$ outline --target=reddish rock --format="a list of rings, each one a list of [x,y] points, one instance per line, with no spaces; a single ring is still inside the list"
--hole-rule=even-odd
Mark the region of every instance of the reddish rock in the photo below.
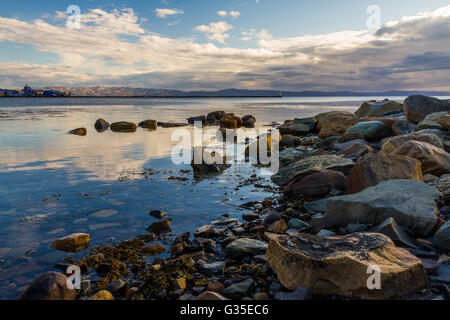
[[[354,167],[350,169],[346,185],[346,193],[351,194],[358,193],[367,188],[378,185],[382,181],[397,179],[402,179],[413,180],[419,182],[423,182],[423,176],[420,161],[406,156],[381,153],[366,155],[358,161]]]
[[[310,197],[315,197],[322,196],[328,194],[331,190],[333,188],[340,190],[345,190],[345,183],[346,179],[343,173],[335,171],[329,170],[324,170],[319,172],[311,174],[306,177],[298,182],[293,181],[286,187],[285,192],[296,195],[301,194]]]
[[[76,300],[76,289],[69,289],[67,285],[69,279],[63,274],[55,272],[48,272],[39,276],[29,285],[25,291],[19,298],[19,300]]]

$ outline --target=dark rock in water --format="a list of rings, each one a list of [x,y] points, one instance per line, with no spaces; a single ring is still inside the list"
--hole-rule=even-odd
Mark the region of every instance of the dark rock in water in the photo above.
[[[256,118],[251,115],[247,115],[243,117],[242,118],[242,126],[248,128],[255,128]]]
[[[199,266],[199,270],[202,274],[207,275],[213,275],[222,274],[224,270],[225,266],[225,262],[221,261],[217,262],[203,264]]]
[[[69,134],[81,136],[86,136],[87,134],[87,129],[85,128],[79,128],[69,131]]]
[[[116,293],[123,292],[126,288],[127,283],[123,280],[121,278],[110,283],[106,288],[106,290],[110,291],[112,293]]]
[[[233,114],[226,114],[224,117],[223,116],[219,122],[221,128],[233,129],[240,128],[242,125],[242,119],[237,116],[236,116]]]
[[[248,296],[253,286],[253,279],[248,279],[238,283],[228,286],[223,292],[222,290],[222,295],[230,299],[235,300],[239,300],[243,298],[244,297]]]
[[[417,122],[421,122],[429,114],[444,111],[450,111],[450,100],[440,100],[436,98],[426,96],[418,95],[414,95],[408,97],[404,102],[403,108],[407,121]]]
[[[329,170],[324,170],[317,173],[314,173],[304,178],[300,181],[293,181],[285,188],[285,192],[289,194],[298,195],[304,195],[310,197],[314,197],[323,196],[329,193],[333,187],[334,188],[340,190],[345,190],[345,183],[346,179],[343,173],[335,171]]]
[[[265,254],[267,247],[267,243],[259,240],[244,238],[236,240],[231,243],[226,247],[225,252],[227,257],[234,259],[239,260],[247,256],[253,256],[258,255]]]
[[[208,114],[206,118],[207,122],[212,124],[213,123],[217,123],[227,114],[223,111],[217,111],[209,113]]]
[[[135,132],[137,128],[136,124],[129,122],[122,121],[122,122],[113,123],[110,127],[112,131],[117,132],[128,133]]]
[[[202,115],[200,116],[199,116],[187,118],[189,124],[195,124],[195,122],[201,122],[202,124],[206,123],[206,116]]]
[[[393,122],[392,129],[394,135],[403,135],[411,133],[415,131],[415,126],[412,124],[406,121],[402,120],[397,120]]]
[[[190,124],[184,123],[180,123],[164,122],[158,122],[158,127],[167,128],[172,128],[188,126]]]
[[[107,130],[109,128],[110,124],[105,120],[101,118],[97,120],[94,125],[95,129],[99,132],[103,132]]]
[[[422,167],[421,166],[420,161],[406,156],[389,154],[378,152],[380,153],[366,155],[358,161],[354,167],[350,169],[346,183],[346,191],[350,194],[357,193],[369,187],[375,186],[384,181],[398,179],[407,179],[419,182],[423,181]]]
[[[435,237],[436,244],[441,248],[446,250],[450,250],[450,222],[448,222],[442,226],[436,234]]]
[[[76,300],[76,289],[69,289],[67,285],[69,279],[63,274],[55,272],[48,272],[39,276],[29,285],[25,291],[19,298],[19,300]]]
[[[170,226],[171,224],[171,218],[164,218],[166,219],[161,219],[151,224],[149,228],[147,228],[147,231],[157,234],[162,234],[171,232]]]
[[[279,127],[278,128],[278,129],[282,135],[290,134],[292,135],[301,136],[315,131],[316,126],[317,122],[314,118],[305,118],[301,119],[294,119],[293,121],[289,122],[286,123]]]
[[[361,133],[367,141],[380,140],[388,136],[388,131],[384,123],[380,121],[370,121],[366,122],[360,122],[346,130],[346,134],[355,133]]]
[[[244,220],[249,222],[254,221],[259,219],[259,215],[256,213],[244,213],[242,217],[243,219]]]
[[[275,300],[287,301],[291,300],[296,301],[311,300],[312,296],[310,290],[307,288],[299,288],[293,292],[278,292],[275,296]]]
[[[159,210],[153,210],[149,212],[149,215],[157,219],[161,219],[167,214]]]
[[[147,120],[140,122],[138,125],[139,127],[151,130],[156,130],[157,128],[157,121],[155,120]]]
[[[194,148],[193,153],[193,157],[191,162],[191,166],[194,174],[194,178],[201,178],[204,176],[221,174],[221,173],[232,165],[226,164],[226,157],[223,157],[214,153],[207,154],[204,150],[204,148],[198,147],[199,148]],[[206,156],[210,159],[205,159]]]
[[[370,232],[379,233],[386,235],[392,239],[396,245],[404,247],[408,247],[412,248],[417,249],[417,247],[412,239],[408,235],[402,227],[398,225],[393,217],[388,218],[382,223],[376,227],[370,230]]]
[[[196,230],[194,235],[196,236],[194,237],[208,238],[210,238],[214,235],[215,231],[214,226],[210,225],[205,225]]]
[[[437,189],[426,184],[409,180],[391,180],[384,181],[357,194],[340,196],[328,199],[327,204],[327,211],[322,223],[322,227],[333,226],[345,227],[350,223],[358,221],[359,223],[375,225],[381,224],[388,218],[393,217],[398,224],[409,229],[422,236],[427,236],[431,234],[437,222],[436,214],[437,210],[436,202],[441,196]]]
[[[89,234],[77,233],[56,240],[52,243],[51,247],[62,251],[74,253],[85,249],[89,247],[90,243],[90,238]]]
[[[375,233],[356,233],[348,236],[324,238],[303,234],[292,236],[278,236],[270,241],[266,256],[268,262],[283,286],[290,290],[295,290],[300,287],[309,288],[313,294],[328,296],[332,295],[383,300],[402,296],[425,287],[428,281],[426,273],[420,260],[405,250],[397,247],[387,236]],[[379,267],[381,289],[371,290],[368,286],[370,275],[368,271],[374,265]]]

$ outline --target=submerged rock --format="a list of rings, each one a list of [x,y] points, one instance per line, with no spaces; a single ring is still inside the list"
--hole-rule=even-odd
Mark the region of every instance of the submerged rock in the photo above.
[[[355,234],[339,237],[322,238],[304,234],[293,236],[281,236],[270,241],[266,256],[268,262],[277,275],[280,282],[286,289],[295,290],[300,287],[309,288],[313,294],[322,295],[336,295],[369,299],[388,299],[403,296],[427,285],[427,275],[420,260],[403,249],[397,248],[391,240],[385,235],[373,233],[355,233]],[[369,278],[373,273],[373,266],[378,267],[380,272],[380,289],[370,290],[367,285],[372,283]]]
[[[156,130],[157,128],[157,121],[155,120],[147,120],[140,122],[138,125],[139,127],[151,130]]]
[[[68,279],[65,275],[57,272],[48,272],[39,276],[29,285],[25,291],[19,298],[19,300],[76,300],[76,289],[69,289],[67,285]]]
[[[418,95],[414,95],[408,97],[404,102],[403,109],[407,120],[414,122],[420,122],[425,119],[427,115],[438,112],[450,110],[450,100],[442,100],[435,98],[426,96]]]
[[[101,118],[95,121],[94,128],[99,132],[103,132],[107,130],[109,128],[110,124],[105,120]]]
[[[136,124],[129,122],[121,121],[123,122],[118,122],[111,124],[110,128],[111,128],[112,131],[117,132],[128,133],[135,132],[137,128]]]
[[[86,136],[87,134],[87,129],[85,128],[78,128],[73,130],[72,130],[68,132],[70,134],[80,136]]]
[[[89,247],[90,241],[90,239],[89,234],[80,233],[76,233],[56,240],[52,243],[51,247],[55,248],[55,249],[67,252],[75,253],[76,252],[81,251]]]
[[[367,155],[360,159],[353,168],[349,170],[346,191],[350,194],[357,193],[365,189],[376,185],[383,181],[395,179],[407,179],[422,182],[423,180],[423,176],[420,161],[406,156],[381,153]]]
[[[437,207],[436,202],[441,195],[435,188],[431,187],[426,184],[409,180],[389,180],[356,194],[334,197],[327,200],[327,212],[321,222],[321,226],[337,226],[344,227],[353,222],[357,222],[365,224],[378,225],[384,222],[388,218],[393,217],[398,224],[407,228],[422,236],[427,236],[431,234],[437,222]]]
[[[381,102],[371,101],[363,103],[359,109],[355,113],[356,116],[361,117],[383,117],[391,114],[402,113],[403,105],[394,101],[389,101],[387,99]]]
[[[193,153],[193,157],[191,162],[191,166],[193,170],[194,176],[196,178],[201,178],[204,176],[221,174],[221,173],[231,166],[226,163],[226,157],[220,156],[216,159],[216,152],[210,153],[205,152],[204,148],[194,148]]]
[[[353,161],[346,158],[334,155],[319,155],[302,159],[282,168],[274,175],[271,178],[273,182],[279,185],[286,185],[295,178],[297,180],[301,180],[310,174],[324,170],[332,170],[346,173],[354,165]]]
[[[166,218],[153,222],[147,229],[147,231],[157,234],[162,234],[171,232],[170,226],[171,224],[172,219],[170,218]]]

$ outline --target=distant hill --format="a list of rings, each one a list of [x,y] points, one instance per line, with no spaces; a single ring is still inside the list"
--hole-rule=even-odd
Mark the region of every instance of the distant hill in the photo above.
[[[335,92],[313,91],[286,91],[264,90],[229,89],[214,91],[188,91],[161,89],[118,87],[95,86],[97,87],[68,87],[56,86],[44,88],[50,90],[55,90],[63,92],[70,92],[72,96],[121,97],[277,97],[281,95],[284,97],[328,97],[351,96],[407,96],[416,94],[420,94],[432,96],[449,96],[450,92],[426,91],[398,91],[376,92],[359,92],[341,91]]]

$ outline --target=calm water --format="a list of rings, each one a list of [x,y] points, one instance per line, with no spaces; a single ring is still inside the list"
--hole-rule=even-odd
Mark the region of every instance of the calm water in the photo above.
[[[148,215],[149,210],[162,209],[173,219],[172,226],[175,233],[191,231],[229,212],[239,219],[242,213],[236,206],[248,201],[260,200],[271,195],[252,186],[235,189],[249,173],[258,173],[258,169],[245,165],[232,167],[223,175],[198,182],[182,170],[191,169],[188,165],[173,166],[170,157],[171,148],[175,143],[170,138],[174,129],[160,129],[152,132],[139,129],[134,134],[122,134],[109,131],[98,133],[92,128],[95,120],[101,117],[110,122],[123,121],[139,122],[146,119],[165,121],[185,122],[187,117],[221,110],[243,116],[249,114],[256,116],[259,127],[297,117],[305,117],[332,110],[354,111],[362,102],[373,98],[345,98],[222,99],[62,99],[4,98],[0,100],[0,299],[12,299],[17,297],[28,283],[38,274],[50,270],[68,254],[49,248],[56,238],[76,232],[85,232],[91,235],[91,245],[100,244],[111,238],[122,240],[144,233],[146,228],[155,220]],[[86,137],[67,135],[66,131],[84,126],[89,130]],[[169,180],[170,176],[185,177],[186,181]],[[141,175],[143,169],[152,174]],[[402,101],[399,97],[391,99]]]

